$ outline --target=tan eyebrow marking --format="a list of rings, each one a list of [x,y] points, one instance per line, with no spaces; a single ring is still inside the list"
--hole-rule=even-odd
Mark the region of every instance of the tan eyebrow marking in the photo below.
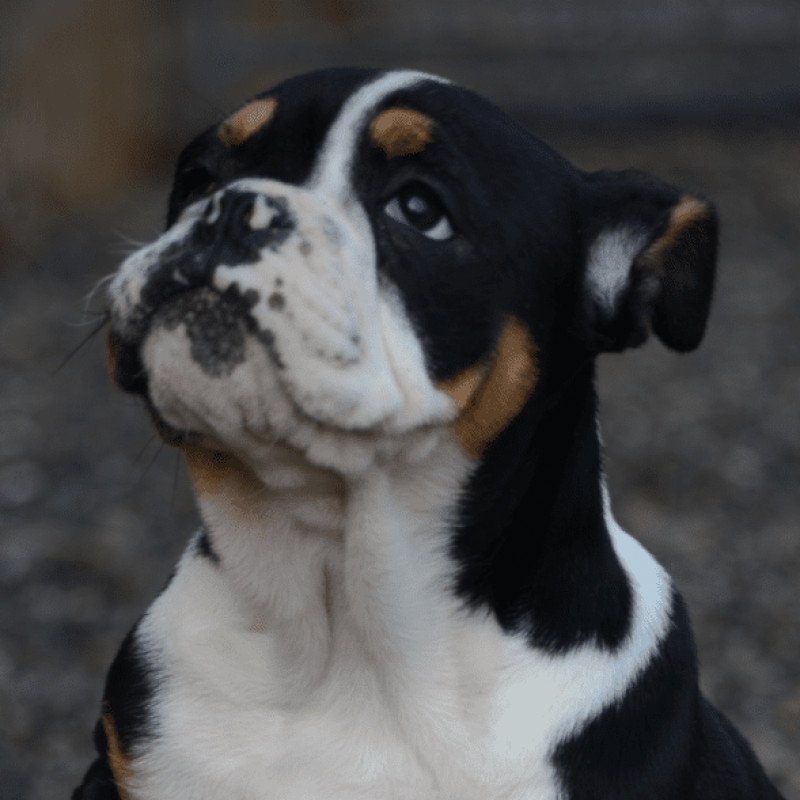
[[[370,139],[374,145],[381,148],[389,158],[411,155],[421,152],[432,140],[433,120],[421,112],[409,108],[395,107],[380,112],[372,121],[369,127]]]
[[[453,377],[437,383],[436,385],[439,390],[450,396],[460,413],[463,411],[469,403],[486,375],[487,369],[484,364],[477,364],[467,368]]]
[[[269,97],[252,101],[235,112],[220,124],[217,133],[219,140],[227,147],[235,146],[241,144],[266,125],[273,117],[277,108],[277,99]]]
[[[518,414],[526,403],[538,380],[539,374],[536,345],[525,325],[512,317],[506,324],[500,336],[495,357],[487,370],[480,365],[470,367],[455,378],[438,384],[438,388],[451,396],[461,412],[453,425],[454,434],[466,453],[477,459]]]

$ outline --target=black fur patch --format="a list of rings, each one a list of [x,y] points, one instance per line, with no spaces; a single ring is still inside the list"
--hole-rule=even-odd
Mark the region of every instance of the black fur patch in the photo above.
[[[557,653],[590,641],[610,650],[620,645],[629,630],[631,611],[631,593],[628,580],[613,551],[604,522],[600,486],[600,453],[596,430],[596,405],[591,364],[587,364],[575,375],[545,377],[553,393],[548,401],[533,402],[489,450],[463,495],[460,524],[453,540],[452,553],[460,566],[457,585],[459,594],[472,606],[487,604],[505,629],[526,631],[533,646]]]
[[[107,678],[104,696],[105,706],[112,716],[123,753],[128,757],[138,741],[148,737],[150,730],[150,705],[157,677],[153,668],[137,639],[137,628],[135,627],[126,637],[112,664]]]
[[[156,675],[136,639],[136,626],[127,635],[111,666],[107,679],[104,694],[103,713],[108,713],[113,720],[122,752],[126,757],[130,757],[137,744],[151,735],[150,706]],[[73,793],[72,800],[120,800],[108,761],[108,742],[102,724],[98,721],[94,733],[94,742],[98,757],[89,768],[81,784]]]

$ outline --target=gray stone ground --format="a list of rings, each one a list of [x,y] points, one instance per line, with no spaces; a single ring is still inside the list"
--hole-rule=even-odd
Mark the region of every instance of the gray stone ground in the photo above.
[[[699,353],[677,357],[654,343],[635,353],[607,358],[602,366],[603,417],[611,488],[618,516],[665,564],[685,594],[696,626],[705,689],[745,732],[787,797],[800,799],[800,490],[800,258],[800,154],[796,125],[722,125],[564,131],[544,124],[538,131],[583,167],[642,167],[715,198],[724,223],[719,288],[708,336]],[[166,186],[154,183],[94,218],[70,218],[54,223],[35,260],[22,255],[0,272],[0,521],[0,799],[66,798],[90,759],[90,731],[96,716],[104,672],[121,638],[159,588],[196,520],[186,480],[175,454],[154,442],[138,403],[112,390],[105,376],[99,335],[54,376],[59,360],[81,336],[82,300],[94,282],[113,268],[127,244],[119,232],[141,239],[158,233]]]

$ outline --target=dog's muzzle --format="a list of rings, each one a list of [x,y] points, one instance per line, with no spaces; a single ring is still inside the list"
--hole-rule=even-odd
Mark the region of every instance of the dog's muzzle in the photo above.
[[[195,205],[159,241],[135,254],[123,264],[119,274],[111,286],[112,310],[112,328],[128,343],[139,342],[146,333],[153,316],[159,309],[179,295],[195,289],[214,289],[214,273],[219,266],[242,267],[255,264],[261,260],[265,251],[276,252],[295,228],[296,223],[285,198],[268,196],[249,191],[230,190],[218,193],[200,205]],[[248,299],[251,305],[257,300],[251,291]],[[232,299],[233,292],[228,292],[228,300]]]
[[[129,256],[109,286],[113,338],[117,348],[116,377],[122,387],[145,395],[168,423],[181,430],[218,429],[225,413],[257,429],[289,429],[288,418],[304,418],[345,431],[401,431],[450,418],[453,404],[431,386],[419,344],[395,295],[378,284],[374,240],[369,222],[360,206],[348,207],[306,189],[261,179],[243,179],[188,207],[174,225],[154,243]]]

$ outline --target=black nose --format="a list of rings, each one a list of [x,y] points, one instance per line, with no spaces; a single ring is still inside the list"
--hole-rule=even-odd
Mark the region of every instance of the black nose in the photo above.
[[[141,304],[148,314],[187,290],[210,286],[216,266],[223,264],[229,267],[243,266],[256,263],[267,255],[266,251],[277,251],[297,225],[286,198],[267,196],[261,193],[231,189],[218,194],[211,198],[185,237],[172,242],[159,253],[157,267],[151,275],[142,291]]]
[[[210,235],[216,239],[223,237],[241,241],[247,239],[255,230],[250,226],[258,208],[266,204],[267,198],[262,195],[257,195],[252,192],[228,191],[223,194],[209,200],[204,210],[194,235],[200,240],[204,235]]]
[[[189,246],[204,251],[206,263],[212,268],[221,263],[231,266],[254,263],[260,259],[265,248],[275,251],[283,243],[295,227],[295,223],[285,198],[268,196],[258,193],[236,190],[229,190],[209,201],[200,220],[196,223],[188,242]]]
[[[200,218],[196,221],[185,239],[175,242],[164,250],[159,259],[163,272],[174,277],[185,286],[202,286],[208,284],[216,266],[222,264],[232,267],[255,263],[261,259],[265,248],[275,252],[295,228],[295,221],[285,198],[267,196],[259,193],[237,190],[229,190],[208,200]]]

